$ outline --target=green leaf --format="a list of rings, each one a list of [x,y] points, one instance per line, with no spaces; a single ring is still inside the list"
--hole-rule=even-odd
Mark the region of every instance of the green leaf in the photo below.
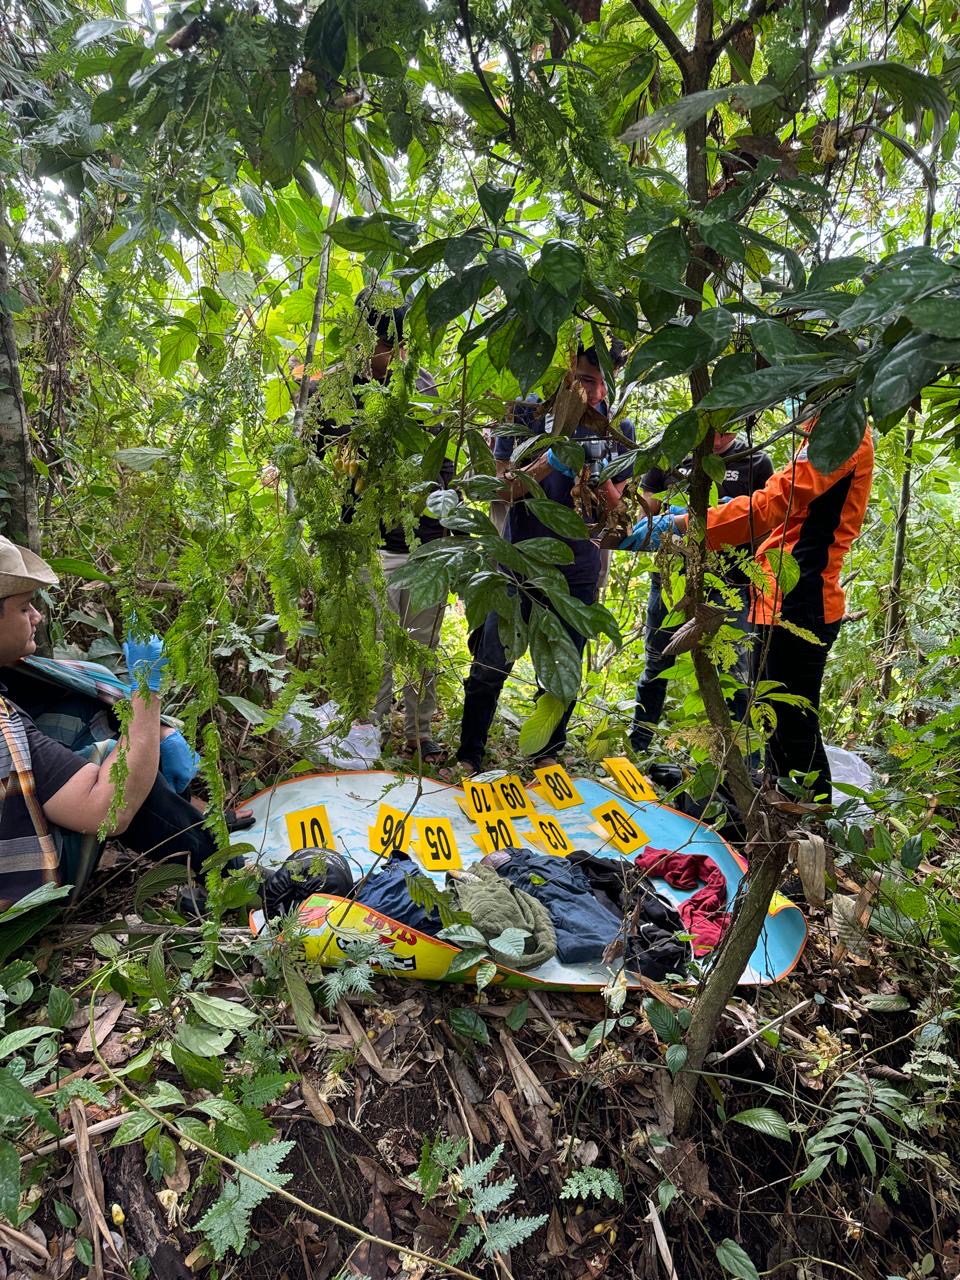
[[[486,256],[487,265],[490,272],[503,292],[508,302],[515,303],[522,294],[528,283],[528,274],[526,264],[520,255],[510,250],[498,247],[489,251]]]
[[[686,1063],[688,1054],[686,1046],[682,1044],[672,1044],[667,1047],[665,1058],[666,1064],[671,1076],[676,1076]]]
[[[682,1032],[676,1016],[670,1008],[660,1001],[653,998],[643,1000],[643,1011],[651,1027],[657,1035],[661,1042],[668,1044],[678,1044],[682,1038]]]
[[[829,475],[850,458],[860,446],[867,424],[866,409],[861,399],[853,392],[841,399],[828,404],[821,412],[811,432],[807,452],[809,463],[824,475]]]
[[[59,987],[52,987],[48,995],[47,1008],[47,1014],[50,1026],[56,1029],[61,1029],[65,1027],[72,1017],[76,1006],[73,998],[63,989]]]
[[[74,48],[78,51],[83,48],[108,36],[117,34],[129,28],[129,20],[101,18],[90,21],[81,25],[76,32],[73,39]]]
[[[323,1034],[317,1021],[315,1005],[306,980],[294,964],[284,957],[282,964],[284,980],[296,1024],[301,1034],[314,1039],[320,1038]]]
[[[547,692],[568,703],[576,698],[580,685],[582,673],[582,661],[578,651],[559,618],[554,613],[535,604],[529,623],[529,643],[530,655],[540,683]]]
[[[201,1088],[215,1092],[222,1087],[224,1072],[222,1062],[218,1056],[201,1056],[182,1044],[175,1038],[171,1043],[170,1051],[173,1062],[190,1088]]]
[[[723,1270],[735,1280],[759,1280],[758,1271],[749,1256],[739,1244],[730,1238],[725,1238],[716,1249],[716,1258]]]
[[[537,699],[534,710],[526,719],[521,726],[518,738],[519,749],[526,755],[533,756],[543,751],[550,739],[566,708],[566,702],[551,693],[545,692]]]
[[[220,700],[231,706],[243,716],[250,724],[257,725],[265,724],[268,719],[267,713],[261,708],[247,699],[237,695],[222,695]]]
[[[153,994],[162,1005],[166,1006],[170,1005],[170,991],[166,977],[163,938],[158,936],[152,945],[148,955],[147,968],[148,977]]]
[[[243,182],[240,187],[240,195],[242,203],[251,215],[259,219],[266,213],[266,203],[260,190],[249,182]]]
[[[359,61],[358,67],[364,74],[395,78],[403,76],[406,70],[406,64],[397,51],[390,46],[368,51]]]
[[[531,499],[526,500],[528,510],[544,525],[563,537],[576,540],[585,539],[590,535],[580,515],[570,507],[549,499]]]
[[[870,994],[863,999],[863,1006],[873,1012],[899,1012],[908,1010],[911,1006],[909,999],[905,996],[897,994]]]
[[[832,1159],[833,1153],[832,1150],[822,1155],[817,1156],[792,1184],[791,1190],[799,1189],[817,1180],[823,1173]]]
[[[924,387],[934,380],[943,365],[960,361],[960,342],[949,343],[926,334],[913,332],[909,334],[890,351],[876,371],[870,390],[870,405],[874,416],[879,419],[885,418],[907,407]]]
[[[775,1109],[764,1107],[755,1107],[743,1111],[731,1117],[731,1120],[768,1136],[791,1142],[791,1131],[785,1119]]]
[[[125,1116],[113,1137],[110,1144],[113,1148],[122,1146],[141,1138],[149,1131],[158,1126],[157,1120],[147,1112],[142,1110],[137,1110]]]
[[[491,983],[497,975],[498,969],[497,964],[490,960],[485,960],[478,965],[475,977],[476,990],[481,991]]]
[[[142,446],[118,450],[114,455],[117,462],[128,469],[140,472],[149,470],[159,462],[168,459],[172,456],[167,449],[155,447]]]
[[[782,595],[788,595],[799,583],[801,574],[800,567],[794,556],[790,553],[775,548],[766,553],[766,557]]]
[[[902,104],[906,118],[916,117],[923,111],[931,111],[934,118],[933,143],[937,142],[945,131],[952,112],[950,100],[937,80],[900,63],[887,59],[879,59],[848,63],[842,63],[815,73],[817,79],[838,79],[853,76],[873,79],[886,95]]]
[[[473,1006],[451,1010],[447,1017],[448,1024],[457,1033],[484,1045],[488,1044],[490,1039],[486,1025],[477,1010]]]
[[[488,181],[480,185],[477,190],[478,200],[483,211],[493,225],[497,226],[502,223],[514,197],[514,188]]]
[[[620,137],[620,141],[626,144],[648,137],[669,128],[680,132],[701,119],[720,105],[736,98],[747,108],[756,108],[772,101],[781,95],[781,90],[773,84],[761,85],[732,84],[723,88],[704,90],[683,96],[676,102],[660,108],[629,127]]]
[[[877,1171],[877,1163],[875,1151],[865,1130],[861,1128],[856,1128],[853,1134],[854,1140],[871,1175],[875,1176]]]
[[[426,317],[434,344],[440,332],[453,320],[472,307],[478,300],[489,277],[485,263],[469,269],[460,276],[449,277],[429,295],[426,304]]]
[[[65,575],[79,577],[87,581],[109,582],[112,580],[92,563],[73,557],[54,557],[49,560],[50,567],[59,575]]]
[[[55,1214],[61,1226],[67,1229],[71,1230],[77,1226],[79,1221],[77,1214],[71,1205],[58,1199],[54,1204],[54,1208]]]
[[[326,232],[335,243],[350,251],[366,253],[375,252],[395,252],[414,244],[419,234],[419,227],[405,220],[381,214],[375,214],[366,217],[350,216],[336,221]]]
[[[529,1000],[525,998],[512,1008],[505,1018],[505,1022],[509,1030],[516,1032],[522,1029],[529,1016]]]
[[[90,1240],[85,1237],[77,1237],[75,1241],[75,1251],[77,1259],[86,1267],[92,1267],[94,1260],[93,1248]]]
[[[904,314],[916,328],[945,339],[960,339],[960,297],[930,297],[914,303],[906,308]]]
[[[20,1168],[19,1155],[12,1142],[0,1138],[0,1215],[15,1226],[18,1221],[18,1210],[20,1195]]]
[[[556,339],[537,328],[530,333],[526,333],[518,338],[514,337],[509,351],[507,363],[510,370],[516,378],[522,395],[526,395],[539,381],[550,365],[556,349]]]
[[[668,424],[658,445],[658,455],[664,458],[670,466],[675,466],[688,456],[706,432],[706,425],[703,417],[693,408],[680,413]]]
[[[883,270],[843,309],[838,324],[839,329],[848,330],[891,320],[907,305],[919,299],[921,295],[939,290],[957,281],[957,270],[936,259],[915,255]]]
[[[139,913],[150,898],[178,885],[188,883],[189,876],[187,867],[167,864],[161,864],[150,868],[138,879],[135,891],[134,904],[135,910]]]
[[[757,370],[751,374],[732,378],[721,386],[715,386],[699,404],[699,409],[729,408],[737,410],[739,416],[780,403],[783,399],[829,378],[832,371],[831,365],[825,362],[817,368],[803,368],[796,366],[774,367]]]
[[[271,1194],[270,1189],[240,1173],[237,1179],[228,1182],[217,1201],[198,1222],[195,1228],[203,1233],[210,1245],[216,1260],[222,1259],[229,1250],[240,1253],[247,1243],[251,1212]],[[293,1174],[278,1171],[279,1166],[296,1145],[293,1141],[278,1141],[266,1145],[252,1147],[241,1155],[240,1162],[244,1167],[278,1187],[284,1186]]]
[[[579,291],[585,268],[582,251],[574,243],[564,240],[552,239],[546,241],[542,247],[538,263],[540,276],[549,283],[562,295],[576,295]]]
[[[42,1104],[20,1082],[8,1068],[0,1068],[0,1119],[18,1119],[35,1114],[42,1109]]]
[[[347,50],[347,35],[342,10],[337,0],[324,0],[313,14],[304,35],[304,53],[308,62],[315,62],[336,79],[343,71]]]
[[[190,1023],[181,1023],[177,1029],[172,1043],[179,1044],[190,1052],[200,1057],[213,1058],[221,1057],[232,1041],[235,1033],[228,1030],[215,1030],[206,1025]]]
[[[186,997],[198,1015],[211,1026],[232,1031],[246,1030],[258,1020],[258,1013],[236,1002],[196,992],[187,992]]]
[[[483,241],[477,233],[468,233],[448,240],[444,248],[443,259],[446,264],[455,274],[459,275],[477,256],[483,248]]]
[[[523,956],[528,935],[528,931],[514,927],[508,927],[495,937],[490,939],[489,945],[492,951],[498,952],[509,960],[515,961]]]

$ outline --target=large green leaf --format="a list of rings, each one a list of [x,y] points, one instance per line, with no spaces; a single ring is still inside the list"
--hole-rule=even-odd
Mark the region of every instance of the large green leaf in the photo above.
[[[688,324],[668,324],[639,346],[633,354],[625,372],[626,382],[642,378],[647,383],[682,374],[707,364],[718,356],[726,347],[733,331],[734,314],[721,306],[702,312]]]
[[[960,297],[930,297],[906,307],[905,314],[916,328],[945,339],[960,339]]]
[[[502,223],[514,197],[514,188],[488,181],[478,187],[477,194],[480,205],[486,215],[495,226]]]
[[[871,410],[877,419],[886,418],[905,408],[924,387],[935,378],[944,365],[960,362],[960,342],[952,343],[937,339],[928,334],[912,332],[893,348],[877,368],[870,390]]]
[[[621,136],[620,141],[628,144],[653,135],[667,129],[684,130],[720,105],[736,98],[744,108],[752,109],[773,101],[780,96],[781,90],[775,85],[756,85],[732,84],[722,88],[704,90],[683,96],[676,102],[660,108],[629,127]]]
[[[527,499],[527,509],[544,525],[563,537],[574,539],[584,539],[588,537],[588,531],[580,515],[571,508],[550,499],[532,499]]]
[[[515,376],[520,387],[521,394],[525,395],[537,384],[551,364],[556,347],[556,337],[545,333],[538,328],[531,333],[526,333],[515,339],[509,353],[507,363],[510,370]]]
[[[580,685],[582,670],[582,661],[578,651],[559,618],[555,614],[539,605],[535,605],[531,613],[529,625],[530,655],[540,683],[545,690],[567,703],[576,698]]]
[[[737,1242],[730,1238],[725,1238],[716,1248],[716,1259],[724,1271],[735,1280],[759,1280],[759,1275],[756,1267],[744,1249]]]
[[[935,79],[901,63],[888,59],[878,59],[839,64],[815,73],[818,79],[832,78],[837,79],[853,76],[872,79],[888,97],[900,103],[907,117],[916,117],[925,111],[931,111],[934,119],[933,141],[938,141],[943,134],[952,114],[951,103],[940,83]]]
[[[365,253],[374,251],[391,252],[408,248],[414,244],[419,234],[417,225],[406,220],[378,213],[365,217],[351,216],[340,219],[327,229],[327,233],[335,243],[348,250]]]
[[[566,702],[547,691],[537,700],[534,711],[529,715],[522,725],[518,737],[518,744],[522,752],[527,755],[536,755],[546,747],[566,707]]]
[[[578,246],[566,240],[552,239],[546,241],[542,247],[538,263],[540,275],[560,293],[565,295],[578,293],[585,270],[585,264],[582,252]]]
[[[430,293],[426,303],[426,314],[433,342],[446,325],[472,307],[478,300],[489,277],[486,265],[478,265],[468,269],[459,276],[451,276]]]
[[[498,247],[488,251],[487,262],[490,272],[502,290],[508,302],[515,302],[522,293],[528,281],[527,267],[522,257],[514,251]]]
[[[941,262],[920,259],[883,271],[868,283],[864,289],[842,312],[839,327],[848,330],[890,320],[908,304],[926,293],[936,291],[957,281],[957,271]]]
[[[700,403],[699,408],[732,408],[743,414],[780,403],[784,398],[806,389],[830,376],[831,368],[827,363],[818,368],[812,368],[795,366],[760,369],[749,375],[738,376],[713,389]]]
[[[790,1128],[783,1116],[772,1108],[764,1107],[755,1107],[743,1111],[731,1117],[731,1120],[768,1136],[775,1137],[785,1141],[790,1141],[792,1136]]]
[[[824,475],[829,475],[854,454],[862,441],[867,421],[866,409],[859,396],[853,392],[828,405],[821,412],[811,433],[808,448],[808,458],[811,464]]]

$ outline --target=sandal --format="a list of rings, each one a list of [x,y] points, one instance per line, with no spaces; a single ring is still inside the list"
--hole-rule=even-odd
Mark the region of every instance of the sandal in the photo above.
[[[417,742],[408,742],[405,747],[405,754],[412,756],[419,756],[422,763],[437,766],[443,763],[446,753],[443,746],[431,739],[424,739]]]

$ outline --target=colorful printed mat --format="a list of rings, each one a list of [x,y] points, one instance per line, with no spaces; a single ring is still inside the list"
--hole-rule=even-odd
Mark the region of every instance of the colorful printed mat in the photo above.
[[[634,856],[647,846],[684,853],[710,856],[724,873],[731,905],[747,864],[715,831],[659,803],[646,780],[625,759],[606,762],[610,780],[567,776],[562,769],[540,771],[540,784],[526,788],[517,777],[486,775],[459,786],[388,772],[332,773],[307,775],[282,783],[247,802],[257,818],[253,828],[233,835],[233,844],[247,846],[246,855],[267,868],[281,864],[293,850],[305,847],[336,847],[349,858],[356,882],[394,848],[403,848],[440,887],[447,872],[468,865],[495,848],[518,844],[561,856],[576,848],[614,859]],[[337,964],[343,957],[330,923],[341,929],[377,932],[397,956],[396,975],[442,981],[457,948],[366,909],[360,903],[315,893],[299,908],[310,953],[322,963]],[[747,984],[773,983],[790,973],[806,943],[806,923],[800,910],[790,900],[777,896],[741,982]],[[497,978],[506,985],[596,990],[608,983],[612,972],[601,963],[569,965],[555,959],[524,973],[501,966]],[[658,892],[678,903],[690,894],[654,879]],[[263,914],[255,911],[250,920],[255,931],[263,927]],[[455,981],[472,981],[470,972],[458,973]]]

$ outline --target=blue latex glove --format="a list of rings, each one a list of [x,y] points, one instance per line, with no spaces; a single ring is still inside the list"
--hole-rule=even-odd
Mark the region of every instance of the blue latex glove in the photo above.
[[[574,479],[575,475],[574,471],[558,459],[551,448],[547,450],[546,458],[547,462],[553,469],[569,478]]]
[[[641,550],[659,550],[661,539],[668,533],[679,533],[679,524],[673,514],[663,514],[651,518],[644,516],[637,522],[632,531],[621,543],[619,549],[636,551]]]
[[[168,659],[164,652],[163,641],[157,634],[143,639],[127,638],[123,643],[122,648],[130,681],[134,685],[145,683],[148,689],[155,693],[159,693],[163,671],[168,664]]]
[[[687,507],[682,505],[670,505],[668,509],[670,514],[675,515],[687,515]]]
[[[160,741],[160,770],[173,789],[179,793],[183,792],[196,775],[200,764],[200,757],[190,746],[178,729]]]
[[[720,499],[719,505],[725,505],[733,500],[733,496],[725,496]]]

